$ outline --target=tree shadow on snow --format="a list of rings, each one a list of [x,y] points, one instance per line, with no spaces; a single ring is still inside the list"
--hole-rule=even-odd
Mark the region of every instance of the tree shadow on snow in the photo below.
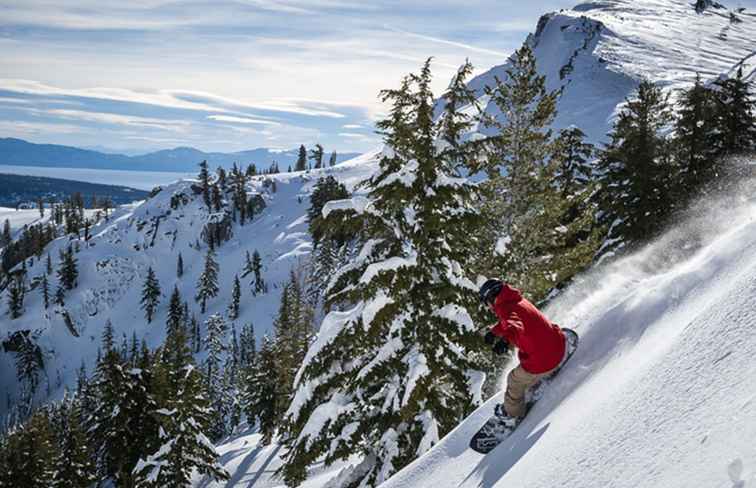
[[[461,487],[468,486],[468,480],[480,478],[479,488],[487,488],[492,486],[500,480],[539,440],[545,433],[550,424],[548,423],[536,431],[529,434],[522,434],[518,437],[516,432],[508,439],[490,453],[482,457],[478,465],[476,466],[459,486]]]

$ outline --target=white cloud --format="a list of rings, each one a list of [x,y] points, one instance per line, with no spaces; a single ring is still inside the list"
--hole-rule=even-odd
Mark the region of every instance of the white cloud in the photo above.
[[[221,122],[237,123],[246,124],[254,124],[267,125],[278,126],[281,124],[272,120],[255,119],[243,117],[230,116],[224,115],[211,115],[206,118],[213,120]]]

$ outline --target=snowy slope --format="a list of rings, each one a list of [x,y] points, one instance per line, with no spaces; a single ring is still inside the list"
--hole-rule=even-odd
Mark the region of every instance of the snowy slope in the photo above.
[[[41,222],[39,211],[35,209],[22,209],[16,210],[12,208],[0,207],[0,224],[3,224],[5,220],[9,221],[13,235],[15,235],[19,229],[25,225],[34,223]]]
[[[696,72],[700,72],[704,80],[711,80],[722,74],[733,75],[738,64],[742,62],[746,76],[756,79],[756,11],[739,11],[711,6],[698,14],[691,0],[597,0],[581,3],[573,9],[545,15],[540,19],[536,31],[526,40],[534,51],[539,72],[546,76],[548,90],[562,90],[555,127],[563,128],[574,124],[583,130],[593,142],[605,140],[618,105],[635,89],[642,77],[660,83],[675,94],[675,89],[685,87],[694,81]],[[495,77],[505,80],[508,64],[493,68],[472,80],[470,85],[480,97],[479,103],[491,116],[502,117],[495,105],[483,94],[483,86],[494,84]]]
[[[707,203],[689,220],[641,251],[607,267],[594,270],[550,305],[546,312],[560,324],[575,328],[581,335],[581,346],[552,386],[511,437],[485,457],[467,448],[470,437],[482,425],[501,395],[488,401],[429,452],[393,477],[381,488],[408,487],[581,487],[756,487],[756,252],[756,201],[753,181],[739,193],[745,197],[715,205]]]
[[[45,367],[37,400],[43,401],[49,388],[52,397],[61,396],[63,387],[75,384],[75,373],[83,362],[91,373],[100,343],[103,326],[108,319],[112,321],[117,341],[131,339],[133,332],[153,348],[163,342],[169,296],[175,284],[201,322],[213,313],[225,313],[229,304],[234,274],[241,274],[246,251],[259,250],[263,264],[263,276],[269,286],[269,293],[253,297],[248,286],[251,277],[242,280],[241,316],[236,322],[237,333],[245,323],[253,323],[258,336],[272,330],[272,322],[279,305],[281,284],[287,281],[291,269],[305,258],[311,250],[305,217],[309,202],[309,195],[318,177],[331,173],[351,188],[374,171],[377,163],[374,154],[368,154],[328,169],[275,175],[277,190],[274,194],[261,183],[267,177],[257,177],[250,183],[249,192],[263,195],[268,207],[252,222],[244,226],[234,225],[232,238],[217,250],[217,260],[220,265],[219,296],[209,301],[207,312],[203,316],[193,298],[195,284],[202,270],[207,247],[201,237],[203,226],[211,218],[199,195],[193,195],[189,179],[167,186],[159,194],[139,205],[122,207],[106,222],[94,227],[89,245],[81,243],[81,252],[76,255],[79,263],[79,286],[67,294],[65,309],[73,319],[78,338],[64,325],[62,310],[51,307],[45,311],[39,289],[27,293],[24,316],[12,321],[7,314],[5,293],[0,293],[0,341],[16,331],[31,330],[43,351]],[[140,306],[141,290],[149,265],[154,268],[162,289],[161,303],[152,324],[147,324]],[[14,402],[19,393],[13,355],[0,349],[0,391],[7,391]],[[9,212],[0,214],[13,216],[13,226],[39,216],[36,210],[18,214]],[[58,250],[68,245],[68,237],[52,242],[48,249],[57,268]],[[171,196],[180,192],[189,197],[188,203],[175,210],[170,207]],[[35,262],[29,269],[29,278],[43,275],[44,263]],[[176,275],[176,264],[179,251],[183,255],[185,275],[179,279]],[[0,418],[4,413],[7,405],[4,400],[0,406]],[[57,282],[53,277],[51,287],[54,292]]]

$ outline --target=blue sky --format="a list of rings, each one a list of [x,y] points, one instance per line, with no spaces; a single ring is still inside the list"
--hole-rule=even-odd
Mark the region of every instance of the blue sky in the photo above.
[[[395,86],[403,74],[417,69],[426,57],[434,56],[435,90],[443,89],[456,67],[468,57],[480,72],[503,62],[533,29],[541,13],[571,7],[577,0],[524,1],[520,0],[399,0],[377,1],[329,0],[227,0],[186,1],[142,0],[0,0],[0,137],[18,137],[33,141],[130,151],[143,151],[188,145],[207,150],[226,152],[257,147],[289,148],[321,142],[328,150],[359,151],[375,147],[379,141],[372,126],[383,110],[377,98],[378,90]]]

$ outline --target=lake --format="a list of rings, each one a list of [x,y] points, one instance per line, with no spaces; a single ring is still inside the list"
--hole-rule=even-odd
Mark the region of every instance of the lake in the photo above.
[[[150,190],[155,186],[169,184],[183,178],[196,178],[196,173],[157,172],[143,171],[113,170],[82,168],[54,168],[33,166],[0,165],[0,173],[48,177],[102,184],[125,186],[145,190]]]

